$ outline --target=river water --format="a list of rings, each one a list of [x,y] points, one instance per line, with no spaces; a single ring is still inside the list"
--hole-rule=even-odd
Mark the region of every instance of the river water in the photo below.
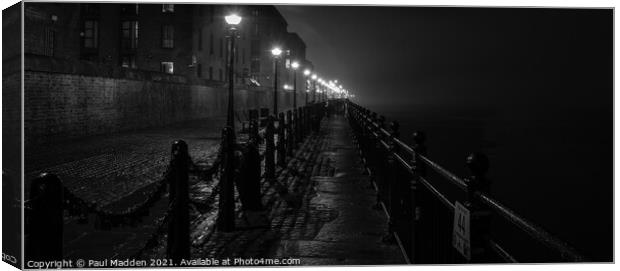
[[[488,155],[491,165],[488,175],[491,181],[491,194],[513,210],[541,226],[572,245],[578,250],[594,261],[611,261],[613,250],[613,113],[611,108],[557,108],[535,109],[531,108],[511,109],[437,107],[385,106],[369,106],[371,110],[384,115],[388,121],[399,120],[402,138],[407,142],[412,142],[411,133],[416,130],[424,131],[427,135],[428,157],[460,176],[466,176],[465,158],[472,151],[481,151]],[[498,232],[494,232],[505,246],[514,249],[526,259],[533,261],[545,261],[545,257],[540,255],[532,256],[533,247],[517,234],[501,233],[501,229],[507,227],[493,220]]]

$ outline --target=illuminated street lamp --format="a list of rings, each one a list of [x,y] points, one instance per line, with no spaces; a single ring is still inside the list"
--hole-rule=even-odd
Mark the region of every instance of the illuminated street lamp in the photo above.
[[[297,107],[296,89],[297,83],[296,84],[297,71],[299,67],[299,63],[297,61],[293,61],[295,62],[292,62],[291,66],[293,70],[293,108],[296,109]]]
[[[277,118],[278,115],[278,61],[282,51],[279,47],[276,47],[271,50],[271,52],[274,58],[274,113]]]

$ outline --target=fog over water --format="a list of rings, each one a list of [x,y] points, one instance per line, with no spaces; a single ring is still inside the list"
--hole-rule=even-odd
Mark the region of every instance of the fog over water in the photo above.
[[[467,173],[464,165],[465,157],[473,151],[481,151],[489,155],[491,163],[492,194],[507,205],[568,241],[594,260],[612,260],[613,193],[613,15],[611,9],[475,8],[348,6],[278,6],[289,23],[289,31],[297,31],[307,44],[307,55],[320,75],[328,79],[337,79],[357,95],[353,101],[401,123],[403,139],[410,140],[411,131],[422,130],[427,133],[429,158],[462,176]],[[513,243],[518,247],[520,241],[517,236],[505,235],[514,238]]]

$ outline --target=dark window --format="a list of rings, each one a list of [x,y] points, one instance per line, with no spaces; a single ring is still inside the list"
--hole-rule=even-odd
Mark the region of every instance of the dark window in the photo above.
[[[219,80],[222,81],[223,81],[223,73],[222,69],[217,70],[219,71]]]
[[[213,80],[213,67],[209,67],[209,80]]]
[[[170,13],[174,12],[174,4],[162,4],[162,12],[165,13]]]
[[[164,25],[162,28],[162,47],[165,48],[174,48],[174,27],[171,25]]]
[[[138,39],[139,26],[137,21],[123,21],[121,26],[121,30],[122,34],[121,39],[122,48],[125,49],[137,49]]]
[[[121,66],[127,68],[137,68],[136,62],[135,55],[122,55],[121,58]]]
[[[209,51],[210,55],[213,55],[214,53],[214,37],[212,31],[210,34],[210,43],[209,47],[210,45]]]
[[[47,56],[54,56],[55,38],[55,31],[51,29],[47,28],[45,31],[45,35],[44,40],[45,45],[43,54]]]
[[[199,30],[198,37],[198,49],[200,52],[203,48],[203,29],[202,26]]]
[[[251,72],[254,73],[259,73],[260,71],[260,60],[258,59],[253,59],[251,63]]]
[[[86,48],[97,48],[98,46],[98,21],[90,20],[86,20],[85,22],[84,20],[83,43],[83,47]]]
[[[198,64],[197,65],[197,77],[202,78],[202,67],[200,63]]]
[[[252,40],[251,43],[250,53],[252,57],[259,57],[260,55],[260,41],[258,40]]]
[[[161,72],[167,73],[169,74],[173,74],[174,72],[174,63],[172,62],[161,62]]]
[[[223,57],[224,46],[223,39],[224,38],[220,38],[219,41],[219,56],[222,57]]]
[[[235,51],[235,60],[234,60],[237,65],[239,62],[239,54],[238,47],[236,44],[234,49]]]
[[[215,9],[214,5],[210,5],[209,15],[210,19],[210,23],[213,23],[214,21],[215,12],[214,8]]]
[[[99,15],[99,4],[82,4],[82,16],[94,17],[98,17]]]
[[[121,4],[121,15],[126,16],[138,16],[139,6],[138,4]]]

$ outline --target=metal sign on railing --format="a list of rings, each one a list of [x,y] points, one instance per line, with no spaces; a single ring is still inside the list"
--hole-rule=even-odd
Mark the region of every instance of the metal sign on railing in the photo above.
[[[452,244],[455,249],[468,260],[471,260],[471,253],[470,230],[470,211],[463,205],[457,201],[455,203],[453,230],[453,239]]]

